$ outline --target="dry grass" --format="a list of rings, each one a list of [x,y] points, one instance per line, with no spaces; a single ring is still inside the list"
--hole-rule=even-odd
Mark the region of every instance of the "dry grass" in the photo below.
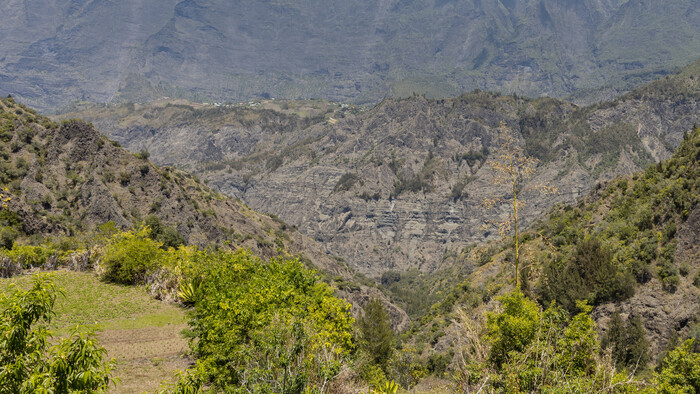
[[[116,376],[121,380],[112,392],[119,393],[140,393],[145,391],[152,392],[164,381],[171,381],[176,370],[183,370],[188,366],[189,362],[185,355],[188,349],[187,341],[178,333],[187,326],[183,324],[175,324],[161,327],[151,327],[117,330],[107,330],[99,334],[100,342],[107,350],[110,357],[116,358],[118,365]]]

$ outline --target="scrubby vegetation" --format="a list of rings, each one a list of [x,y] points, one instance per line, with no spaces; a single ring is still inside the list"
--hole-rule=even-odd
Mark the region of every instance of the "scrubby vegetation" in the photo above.
[[[197,280],[196,294],[190,322],[193,337],[192,347],[197,359],[197,378],[216,389],[229,392],[324,392],[343,370],[348,354],[354,347],[352,339],[352,319],[349,314],[349,304],[334,297],[330,288],[321,282],[316,274],[308,271],[296,260],[273,260],[265,264],[246,252],[209,254],[201,265],[181,267],[185,280]]]
[[[198,363],[187,375],[191,385],[201,385],[226,391],[247,389],[257,392],[300,392],[306,390],[325,392],[339,374],[345,370],[350,355],[355,349],[352,331],[353,321],[349,313],[349,304],[334,297],[332,289],[295,259],[274,259],[266,263],[246,251],[230,252],[205,252],[194,247],[164,248],[162,244],[150,238],[150,227],[116,233],[103,240],[104,244],[93,249],[92,259],[99,261],[98,272],[102,280],[129,285],[145,285],[156,298],[176,300],[190,307],[190,332],[192,351]],[[47,261],[56,260],[56,267],[69,266],[75,254],[61,253],[54,243],[38,246],[15,246],[2,252],[3,258],[27,262],[25,268],[46,266]],[[46,310],[33,318],[48,317],[55,297],[47,295]]]
[[[525,261],[521,274],[521,291],[510,292],[495,305],[502,305],[502,312],[488,314],[485,321],[479,317],[494,306],[494,296],[512,286],[513,245],[508,241],[469,248],[454,253],[455,267],[430,274],[386,272],[381,281],[395,302],[405,306],[416,320],[410,329],[402,334],[399,342],[412,344],[416,362],[434,368],[440,357],[450,359],[449,368],[457,373],[459,385],[465,393],[487,388],[498,392],[562,390],[587,391],[591,387],[610,392],[622,387],[629,392],[667,392],[661,371],[677,342],[669,341],[666,355],[653,355],[645,315],[614,313],[599,337],[599,330],[591,320],[591,307],[626,302],[642,286],[657,285],[659,290],[671,294],[683,286],[684,292],[691,292],[697,269],[690,255],[677,262],[678,232],[698,203],[700,171],[700,128],[688,134],[673,158],[632,176],[622,177],[600,186],[589,196],[573,206],[559,205],[551,209],[549,217],[520,235]],[[577,356],[564,346],[585,346],[587,350]],[[691,329],[685,336],[697,337],[697,329]],[[681,379],[685,388],[693,386]],[[575,367],[568,362],[577,358]],[[698,322],[688,322],[693,328]],[[657,364],[657,374],[651,373]]]
[[[654,278],[660,281],[666,291],[674,292],[679,284],[681,271],[690,272],[675,261],[676,232],[700,200],[700,166],[697,161],[700,148],[700,129],[696,129],[687,135],[676,153],[670,160],[651,166],[644,172],[628,178],[620,178],[604,186],[598,186],[595,199],[582,200],[577,206],[558,206],[551,211],[549,221],[539,226],[539,232],[548,238],[555,249],[542,255],[544,271],[537,291],[544,300],[556,300],[571,310],[575,299],[587,299],[594,305],[609,301],[618,301],[630,297],[634,291],[634,282],[645,283]]]
[[[193,364],[172,386],[164,385],[161,390],[179,392],[337,392],[341,383],[379,392],[411,390],[428,375],[445,380],[457,392],[698,392],[700,360],[692,338],[698,336],[696,321],[686,321],[685,342],[669,345],[665,357],[653,357],[643,315],[614,313],[600,337],[592,307],[625,302],[646,284],[658,284],[666,295],[685,290],[700,274],[680,253],[678,235],[700,201],[700,129],[693,130],[672,158],[637,175],[614,179],[574,206],[560,205],[551,210],[547,219],[510,240],[445,252],[444,260],[460,263],[429,275],[417,271],[384,273],[380,287],[415,320],[404,333],[393,332],[389,314],[380,300],[366,298],[356,323],[350,315],[350,304],[337,298],[333,288],[365,297],[359,285],[329,274],[322,277],[308,268],[306,263],[285,254],[286,232],[270,225],[281,221],[273,216],[264,231],[275,241],[229,231],[232,239],[245,238],[275,249],[283,256],[264,260],[232,242],[205,249],[187,244],[180,230],[163,223],[157,213],[162,202],[153,199],[149,215],[132,214],[134,229],[124,230],[111,221],[94,228],[80,225],[80,218],[72,215],[77,199],[63,188],[30,204],[36,214],[59,206],[64,215],[47,221],[71,230],[47,237],[29,229],[25,214],[12,205],[22,178],[44,179],[29,160],[3,149],[0,155],[6,166],[0,198],[0,275],[9,277],[31,270],[69,269],[95,272],[104,283],[143,288],[154,298],[179,304],[187,310],[188,336]],[[14,337],[8,333],[0,341],[0,387],[11,392],[32,391],[31,384],[79,389],[99,390],[111,382],[111,365],[98,357],[103,353],[91,334],[83,332],[50,348],[47,333],[41,329],[23,343],[40,345],[22,356],[11,343]],[[51,285],[39,278],[34,290],[9,292],[1,302],[9,318],[1,324],[5,332],[30,333],[36,322],[48,318],[55,298]],[[394,193],[427,190],[441,175],[442,161],[428,155],[417,173],[406,176],[397,160],[392,160],[398,180]],[[103,178],[129,185],[131,194],[138,192],[143,177],[160,170],[142,161],[122,178],[103,174]],[[43,144],[30,145],[47,136],[13,133],[12,141],[25,141],[14,153],[36,152],[31,161],[41,161]],[[83,164],[67,160],[63,165],[71,171],[64,184],[76,186],[87,183]],[[335,192],[351,191],[362,178],[350,171],[338,179]],[[191,190],[206,191],[198,182],[187,183],[174,172],[166,172],[162,179],[175,178]],[[195,206],[202,218],[218,215],[213,209],[201,209],[193,199],[181,203]],[[87,361],[74,360],[76,346],[88,353]],[[478,150],[457,159],[481,161]],[[76,379],[82,367],[92,371],[88,379]],[[28,318],[21,330],[10,326]],[[69,368],[55,360],[71,360]],[[513,264],[520,279],[513,282]],[[160,191],[170,192],[164,179]],[[3,109],[15,104],[5,98]],[[26,115],[21,106],[14,116]],[[76,120],[63,127],[82,125]]]

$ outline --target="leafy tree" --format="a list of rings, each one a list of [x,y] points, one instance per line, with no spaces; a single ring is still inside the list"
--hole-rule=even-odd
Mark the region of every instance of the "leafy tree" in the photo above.
[[[215,390],[237,393],[242,392],[279,393],[325,392],[332,381],[343,369],[345,358],[353,347],[351,329],[353,321],[349,313],[349,304],[334,297],[331,288],[321,282],[314,272],[306,270],[298,260],[272,260],[266,263],[245,251],[212,253],[199,268],[199,274],[203,279],[197,290],[199,294],[190,313],[190,325],[193,336],[191,347],[198,358],[194,381],[206,382]]]
[[[372,299],[363,306],[363,315],[359,318],[357,323],[360,332],[361,342],[361,348],[372,358],[373,362],[381,366],[385,366],[387,362],[391,357],[394,346],[394,333],[390,324],[390,319],[380,300],[376,299]]]
[[[97,342],[93,331],[76,327],[70,338],[59,340],[54,346],[51,332],[46,327],[53,314],[53,308],[58,291],[50,280],[45,276],[38,275],[33,278],[33,287],[27,291],[12,289],[9,295],[4,293],[0,299],[2,310],[0,317],[0,393],[27,393],[44,392],[48,393],[89,392],[103,392],[107,390],[111,381],[111,373],[115,366],[115,360],[105,362],[103,358],[106,351]]]
[[[666,394],[685,393],[700,393],[700,353],[693,353],[692,350],[694,339],[690,339],[685,341],[682,345],[673,350],[663,361],[661,372],[655,375],[655,380],[657,384],[656,390],[660,393]]]
[[[520,248],[518,227],[519,211],[525,203],[521,195],[527,191],[536,190],[546,194],[555,193],[556,189],[547,185],[526,186],[525,184],[534,173],[538,160],[532,157],[526,156],[523,149],[518,144],[511,129],[502,120],[499,126],[498,143],[498,149],[495,159],[487,161],[491,167],[495,184],[507,186],[508,197],[494,197],[485,199],[483,204],[488,210],[504,205],[508,205],[510,212],[509,217],[505,220],[492,223],[498,227],[499,234],[505,239],[512,231],[513,236],[515,268],[515,284],[519,287],[520,263]]]

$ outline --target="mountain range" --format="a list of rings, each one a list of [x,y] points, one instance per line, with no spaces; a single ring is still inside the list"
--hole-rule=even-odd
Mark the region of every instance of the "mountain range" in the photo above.
[[[105,102],[144,101],[165,96],[186,98],[198,101],[239,101],[253,98],[320,99],[373,104],[386,97],[408,97],[414,92],[432,97],[455,96],[475,88],[534,96],[571,97],[582,104],[603,100],[669,73],[696,58],[700,52],[700,8],[695,0],[650,1],[646,0],[449,0],[275,1],[231,2],[223,0],[126,0],[117,2],[105,0],[4,0],[0,32],[0,94],[9,94],[41,110],[56,110],[76,101]]]
[[[388,99],[369,110],[323,102],[268,102],[232,107],[161,103],[146,105],[98,106],[65,115],[84,118],[133,151],[148,150],[157,163],[179,166],[200,176],[218,191],[240,198],[258,211],[273,213],[321,243],[329,254],[343,257],[353,268],[378,279],[385,271],[417,270],[431,272],[450,265],[464,247],[498,237],[496,229],[485,225],[508,214],[507,210],[488,210],[481,205],[485,197],[507,196],[508,191],[494,184],[489,160],[496,156],[496,134],[501,121],[514,131],[526,154],[540,160],[530,184],[550,184],[559,190],[555,195],[541,196],[534,193],[524,195],[523,224],[528,225],[558,202],[573,203],[599,183],[621,174],[630,174],[658,161],[669,158],[687,131],[700,121],[700,60],[674,74],[639,88],[612,101],[581,107],[566,101],[547,98],[536,99],[478,91],[450,99],[429,99],[419,95],[404,99]]]

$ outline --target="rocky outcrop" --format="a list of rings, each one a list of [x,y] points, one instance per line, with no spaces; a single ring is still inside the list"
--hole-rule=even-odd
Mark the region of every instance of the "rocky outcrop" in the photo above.
[[[502,120],[510,127],[526,153],[541,160],[528,186],[550,184],[559,190],[554,196],[525,192],[520,216],[525,227],[558,202],[573,203],[597,184],[620,174],[630,174],[655,161],[667,158],[693,124],[700,121],[699,98],[700,62],[682,73],[650,85],[610,102],[584,107],[552,99],[533,99],[478,92],[452,99],[430,100],[420,96],[402,100],[386,100],[370,110],[354,115],[340,108],[307,126],[268,112],[263,114],[252,108],[183,110],[182,116],[166,115],[166,109],[143,107],[125,117],[121,109],[79,113],[132,149],[151,148],[155,160],[186,166],[207,180],[212,187],[245,201],[257,210],[273,213],[323,244],[328,254],[344,257],[353,268],[376,278],[386,270],[418,269],[427,273],[444,267],[446,255],[457,253],[469,244],[497,238],[496,229],[485,224],[507,217],[508,209],[486,210],[482,204],[484,198],[508,196],[507,189],[494,184],[488,160],[495,158],[497,127]],[[275,124],[297,124],[298,128],[276,129]],[[211,152],[212,160],[201,161],[203,151]],[[187,122],[170,122],[163,119],[182,119],[186,114]],[[246,127],[242,119],[252,121]],[[156,117],[149,123],[147,115]]]
[[[323,275],[342,278],[346,282],[353,283],[362,291],[380,299],[392,310],[398,324],[406,324],[407,316],[380,292],[356,281],[356,272],[327,255],[317,243],[274,216],[261,214],[243,203],[216,192],[189,174],[170,168],[161,168],[148,161],[147,153],[131,154],[99,133],[91,124],[78,119],[55,124],[9,99],[1,99],[0,114],[5,118],[12,117],[16,126],[0,148],[0,170],[12,188],[7,208],[25,235],[59,236],[98,231],[98,227],[108,223],[115,227],[125,229],[141,223],[149,215],[156,215],[163,224],[175,228],[189,244],[207,248],[246,248],[264,259],[285,255],[298,257]],[[93,261],[90,252],[70,255],[62,264],[79,271],[93,269],[99,271],[99,262]],[[0,256],[0,275],[12,276],[21,271],[22,263]],[[55,269],[60,263],[54,255],[43,264],[43,269]]]
[[[10,278],[21,273],[23,271],[20,263],[15,261],[8,257],[0,255],[0,278]]]

